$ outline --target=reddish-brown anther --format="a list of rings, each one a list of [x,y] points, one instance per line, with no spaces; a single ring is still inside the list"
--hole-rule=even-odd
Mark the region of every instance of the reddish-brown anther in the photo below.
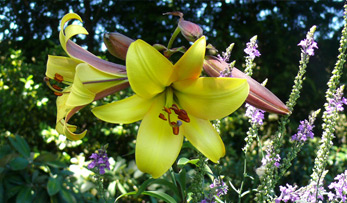
[[[168,119],[161,113],[159,115],[159,119],[160,118],[165,121]]]
[[[62,88],[58,86],[53,84],[52,87],[57,90],[60,91],[62,90]]]
[[[57,73],[56,72],[54,79],[55,80],[59,82],[62,82],[63,80],[63,76]]]

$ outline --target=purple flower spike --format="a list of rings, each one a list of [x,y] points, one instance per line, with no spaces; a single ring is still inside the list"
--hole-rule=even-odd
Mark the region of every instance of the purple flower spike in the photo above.
[[[256,58],[254,57],[259,57],[261,55],[259,51],[257,50],[258,46],[256,42],[257,36],[253,36],[255,37],[251,38],[250,42],[249,42],[245,45],[247,46],[244,50],[245,53],[249,55],[247,56],[252,59]]]
[[[261,125],[259,126],[263,125],[264,115],[265,111],[263,110],[257,109],[257,108],[252,106],[252,105],[247,104],[245,105],[247,109],[245,115],[251,119],[251,123],[254,124]]]
[[[331,183],[328,187],[330,189],[336,190],[335,191],[335,193],[331,192],[329,192],[328,196],[330,201],[333,200],[335,200],[339,202],[346,202],[347,198],[347,170],[345,170],[345,172],[336,176],[336,177],[333,179],[337,181]]]
[[[344,96],[343,98],[343,88],[341,87],[337,89],[335,94],[334,94],[333,98],[329,99],[328,102],[328,106],[326,108],[327,113],[331,114],[332,112],[336,110],[337,111],[342,111],[344,110],[343,105],[347,105],[347,100]]]
[[[299,141],[304,142],[306,141],[308,137],[312,139],[313,139],[314,133],[312,131],[315,126],[313,124],[306,120],[302,121],[300,121],[300,124],[298,128],[298,133],[293,135],[292,138],[293,141]]]
[[[96,168],[101,175],[103,175],[105,172],[105,168],[109,170],[110,170],[110,166],[107,154],[105,149],[100,149],[99,148],[98,153],[94,153],[89,157],[94,160],[89,164],[88,165],[88,169],[91,169]]]
[[[307,54],[311,56],[315,55],[314,54],[314,48],[317,49],[318,49],[317,43],[312,39],[304,39],[303,41],[302,39],[298,45],[299,46],[301,46],[303,51]]]

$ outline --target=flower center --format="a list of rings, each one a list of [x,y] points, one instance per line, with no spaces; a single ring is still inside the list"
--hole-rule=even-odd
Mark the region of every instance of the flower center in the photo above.
[[[163,113],[161,113],[159,114],[159,118],[165,121],[168,121],[169,125],[172,127],[174,136],[179,134],[179,128],[182,124],[182,121],[189,123],[190,121],[190,119],[186,111],[182,109],[178,109],[180,108],[175,104],[172,104],[172,106],[168,108],[164,106],[164,107],[163,111],[167,113],[167,119]],[[176,122],[171,120],[170,114],[171,116],[172,112],[172,111],[176,114],[178,119]]]

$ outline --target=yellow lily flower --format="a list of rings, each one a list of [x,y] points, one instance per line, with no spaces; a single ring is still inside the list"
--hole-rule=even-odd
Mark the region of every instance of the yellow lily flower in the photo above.
[[[76,131],[77,127],[67,123],[70,118],[79,110],[88,104],[103,97],[111,94],[129,86],[127,79],[125,66],[112,63],[101,59],[82,48],[70,40],[70,38],[78,34],[88,34],[84,27],[77,25],[69,25],[64,29],[65,24],[69,21],[76,19],[82,22],[82,20],[77,14],[71,13],[66,15],[62,18],[60,26],[61,28],[59,37],[61,45],[69,56],[70,57],[54,56],[49,56],[47,61],[46,80],[47,83],[58,97],[57,100],[57,117],[56,130],[60,133],[65,135],[70,139],[75,140],[82,139],[85,135],[87,131],[86,130],[79,134],[73,133]],[[49,79],[53,79],[59,82],[70,85],[61,91],[59,87],[50,85]]]
[[[241,106],[249,94],[249,85],[245,79],[227,78],[199,77],[202,70],[206,46],[205,37],[200,37],[190,48],[175,65],[154,48],[142,40],[137,40],[131,44],[126,56],[126,63],[129,82],[133,90],[136,94],[123,100],[118,101],[92,109],[93,114],[102,120],[113,123],[130,123],[142,120],[138,133],[136,144],[136,160],[138,168],[142,171],[148,173],[157,178],[164,174],[172,165],[178,156],[185,136],[200,152],[212,161],[216,162],[225,155],[225,147],[219,135],[212,125],[209,120],[218,119],[229,115]]]

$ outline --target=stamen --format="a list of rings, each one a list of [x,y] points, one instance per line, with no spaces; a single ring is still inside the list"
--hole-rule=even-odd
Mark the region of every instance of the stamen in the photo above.
[[[164,107],[163,111],[168,112],[166,113],[171,114],[171,110],[168,108],[164,106]]]
[[[159,118],[165,121],[169,121],[168,122],[171,128],[172,127],[174,136],[179,134],[179,128],[182,124],[182,121],[189,123],[190,121],[190,119],[186,111],[182,109],[178,109],[180,108],[175,104],[171,104],[173,105],[169,108],[168,108],[164,106],[163,111],[164,111],[168,114],[168,118],[165,117],[164,114],[160,113],[159,116]],[[173,110],[180,120],[177,120],[177,122],[171,121],[170,115],[172,114],[171,110]]]
[[[172,130],[173,128],[173,133],[174,135],[178,135],[179,133],[179,127],[173,127]]]
[[[165,116],[161,113],[160,112],[159,118],[166,121],[167,120]]]
[[[60,92],[54,92],[54,95],[58,96],[62,96],[64,94]]]
[[[70,92],[65,92],[61,91],[62,89],[62,88],[58,86],[53,84],[52,86],[50,83],[50,79],[48,77],[44,77],[44,81],[49,88],[53,91],[56,96],[61,96],[65,93],[69,93]]]
[[[58,86],[53,84],[52,87],[57,90],[60,91],[62,90],[62,88]]]
[[[185,110],[181,109],[177,115],[178,115],[178,119],[182,120],[188,123],[190,122],[190,118],[188,116],[187,112]]]
[[[175,111],[174,112],[178,115],[179,111],[180,111],[179,107],[175,104],[172,104],[172,107],[169,108]]]
[[[54,81],[55,80],[59,82],[62,82],[63,80],[63,76],[57,73],[55,73]]]

